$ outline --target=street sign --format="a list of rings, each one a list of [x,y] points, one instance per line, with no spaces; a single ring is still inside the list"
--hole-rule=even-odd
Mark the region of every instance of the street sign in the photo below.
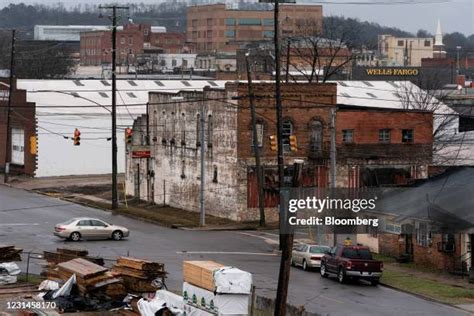
[[[131,154],[132,158],[150,158],[151,156],[151,151],[149,146],[138,145],[136,146],[132,146],[132,149]]]

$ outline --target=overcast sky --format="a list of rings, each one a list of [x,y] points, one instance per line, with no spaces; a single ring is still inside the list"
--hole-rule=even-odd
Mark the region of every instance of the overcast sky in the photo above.
[[[323,3],[323,9],[324,15],[342,15],[348,17],[354,17],[364,20],[377,23],[388,26],[394,26],[404,30],[415,32],[419,29],[425,29],[433,34],[436,29],[437,20],[441,19],[442,27],[444,32],[451,32],[458,31],[468,35],[474,34],[474,0],[324,0],[320,1],[306,0],[296,0],[299,1]],[[4,0],[0,0],[0,5],[5,6],[12,2],[37,3],[52,4],[60,2],[67,6],[77,4],[78,0],[26,0],[20,1]],[[87,3],[96,4],[116,2],[121,3],[134,2],[130,0],[81,0],[81,3]],[[151,3],[157,3],[161,1],[157,0],[140,0],[136,2]],[[366,5],[360,3],[366,3]]]

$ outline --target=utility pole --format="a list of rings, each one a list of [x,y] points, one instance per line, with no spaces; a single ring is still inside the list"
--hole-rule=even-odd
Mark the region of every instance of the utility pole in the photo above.
[[[330,113],[330,183],[331,195],[333,194],[336,187],[336,130],[335,126],[336,122],[336,107],[332,107]],[[334,227],[333,238],[333,245],[336,246],[337,244],[337,235],[335,231],[336,227]]]
[[[286,212],[287,212],[282,195],[282,188],[284,185],[284,165],[283,150],[282,127],[281,82],[280,47],[279,40],[279,4],[280,0],[274,0],[274,39],[275,61],[275,92],[276,110],[277,132],[278,153],[279,205],[280,231],[280,248],[282,252],[281,257],[277,291],[274,316],[284,316],[286,313],[287,299],[290,273],[291,263],[291,253],[293,245],[293,234],[286,229],[282,232],[282,228],[288,228]]]
[[[250,53],[246,53],[245,58],[247,74],[248,88],[249,100],[251,112],[252,129],[253,143],[253,147],[255,156],[256,168],[257,179],[258,193],[258,203],[260,215],[260,219],[259,224],[262,227],[266,226],[264,204],[263,171],[261,166],[259,142],[258,137],[256,123],[256,114],[254,100],[254,95],[252,83],[251,72],[249,58]]]
[[[456,75],[458,76],[460,73],[460,54],[461,46],[457,46],[456,49],[457,54],[456,57],[457,57],[456,60]]]
[[[117,10],[120,9],[127,10],[130,8],[126,6],[118,6],[115,5],[111,6],[99,6],[100,9],[107,9],[112,10],[112,209],[114,210],[118,208],[118,199],[117,168],[117,146],[116,123],[116,42],[117,20]]]
[[[10,163],[8,157],[8,153],[11,157],[10,140],[11,136],[10,129],[10,117],[12,97],[13,93],[13,89],[15,58],[15,46],[16,36],[15,38],[16,30],[13,28],[11,38],[11,57],[10,64],[9,87],[9,92],[7,109],[6,118],[6,129],[5,148],[4,171],[4,183],[8,183],[8,179],[9,167]]]
[[[200,118],[200,136],[199,134],[200,140],[200,160],[201,168],[200,173],[201,171],[200,180],[200,226],[205,226],[205,211],[204,198],[205,176],[205,144],[204,130],[205,126],[204,109],[204,101],[201,101]]]
[[[289,81],[289,76],[290,60],[291,44],[289,36],[287,39],[286,63],[286,69],[285,82],[288,83]]]

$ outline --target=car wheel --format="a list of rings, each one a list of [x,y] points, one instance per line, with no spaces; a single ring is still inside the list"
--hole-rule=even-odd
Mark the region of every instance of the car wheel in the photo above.
[[[307,263],[306,260],[303,260],[302,266],[303,270],[307,271],[308,269]]]
[[[326,266],[325,264],[321,264],[320,271],[320,275],[325,278],[329,277],[328,276],[328,274],[326,272]]]
[[[81,234],[78,232],[73,232],[72,234],[71,232],[70,239],[70,240],[75,241],[76,241],[76,242],[81,240]]]
[[[377,286],[379,283],[379,279],[372,279],[374,280],[370,280],[371,285],[373,286]]]
[[[346,280],[345,273],[343,268],[340,268],[338,274],[338,279],[339,283],[344,284]]]
[[[112,234],[112,239],[118,241],[122,239],[123,237],[123,233],[120,231],[114,231]]]

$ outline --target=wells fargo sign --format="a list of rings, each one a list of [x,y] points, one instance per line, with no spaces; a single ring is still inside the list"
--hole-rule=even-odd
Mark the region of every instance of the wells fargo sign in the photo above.
[[[366,74],[366,75],[371,76],[418,76],[419,72],[419,68],[367,68],[366,70],[365,68]]]

